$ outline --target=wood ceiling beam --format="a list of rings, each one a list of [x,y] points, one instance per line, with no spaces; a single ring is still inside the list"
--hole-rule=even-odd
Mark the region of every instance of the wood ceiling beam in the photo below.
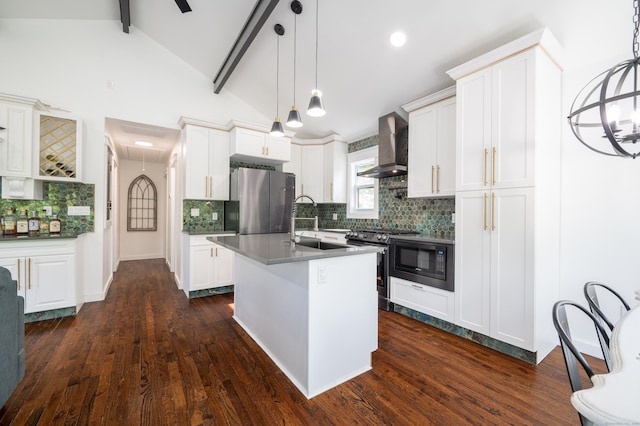
[[[280,0],[258,0],[253,10],[249,16],[230,51],[213,80],[214,88],[214,93],[219,94],[219,93],[239,62],[274,9]]]

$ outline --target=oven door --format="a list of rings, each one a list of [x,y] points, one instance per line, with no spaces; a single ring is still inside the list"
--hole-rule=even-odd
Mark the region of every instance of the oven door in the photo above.
[[[359,241],[347,240],[347,245],[358,246],[374,246],[383,248],[383,250],[377,253],[376,285],[378,294],[378,304],[379,308],[388,311],[393,310],[393,305],[389,300],[389,281],[388,277],[389,265],[389,248],[387,245],[373,244]]]
[[[426,285],[450,291],[454,290],[453,273],[453,246],[449,244],[442,244],[423,241],[409,241],[396,238],[391,245],[390,262],[390,275]]]

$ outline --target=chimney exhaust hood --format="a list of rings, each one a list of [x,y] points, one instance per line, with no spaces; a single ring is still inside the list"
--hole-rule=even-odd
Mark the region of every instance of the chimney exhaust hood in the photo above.
[[[407,174],[408,149],[408,123],[394,111],[379,118],[379,123],[378,166],[366,171],[358,173],[358,176],[373,178],[382,178],[405,175]]]

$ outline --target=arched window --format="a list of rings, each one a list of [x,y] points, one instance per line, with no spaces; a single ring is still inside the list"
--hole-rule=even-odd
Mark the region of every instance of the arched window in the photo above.
[[[154,183],[145,175],[140,175],[130,184],[128,192],[127,217],[127,231],[156,231],[157,227],[157,191]]]

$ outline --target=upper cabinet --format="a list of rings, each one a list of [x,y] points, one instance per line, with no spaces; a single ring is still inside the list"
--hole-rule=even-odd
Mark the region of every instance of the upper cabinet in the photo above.
[[[439,197],[455,195],[455,179],[456,109],[455,86],[402,106],[409,114],[409,148],[408,171],[408,197]]]
[[[230,140],[229,147],[231,160],[242,161],[264,164],[281,164],[290,161],[291,157],[290,145],[292,140],[287,136],[281,137],[274,137],[263,131],[255,129],[243,127],[234,124],[230,131]]]
[[[32,174],[33,116],[39,102],[34,99],[19,98],[0,94],[0,127],[4,128],[0,132],[0,176],[30,178]]]
[[[182,149],[184,160],[184,199],[228,200],[229,196],[229,135],[226,131],[210,127],[205,127],[206,123],[183,118],[181,122],[182,128]]]
[[[346,203],[347,193],[347,143],[340,141],[334,141],[325,144],[323,160],[324,168],[323,178],[324,194],[323,201],[327,203]]]
[[[346,203],[347,185],[347,143],[337,139],[335,135],[322,139],[314,140],[318,144],[308,144],[304,145],[292,144],[292,151],[291,161],[283,165],[283,171],[294,173],[296,177],[296,196],[303,195],[311,196],[316,203]],[[300,203],[308,203],[309,199],[300,199]]]
[[[82,181],[82,121],[77,117],[66,113],[45,111],[47,112],[36,112],[35,121],[37,131],[36,148],[36,168],[34,178],[52,181]]]

